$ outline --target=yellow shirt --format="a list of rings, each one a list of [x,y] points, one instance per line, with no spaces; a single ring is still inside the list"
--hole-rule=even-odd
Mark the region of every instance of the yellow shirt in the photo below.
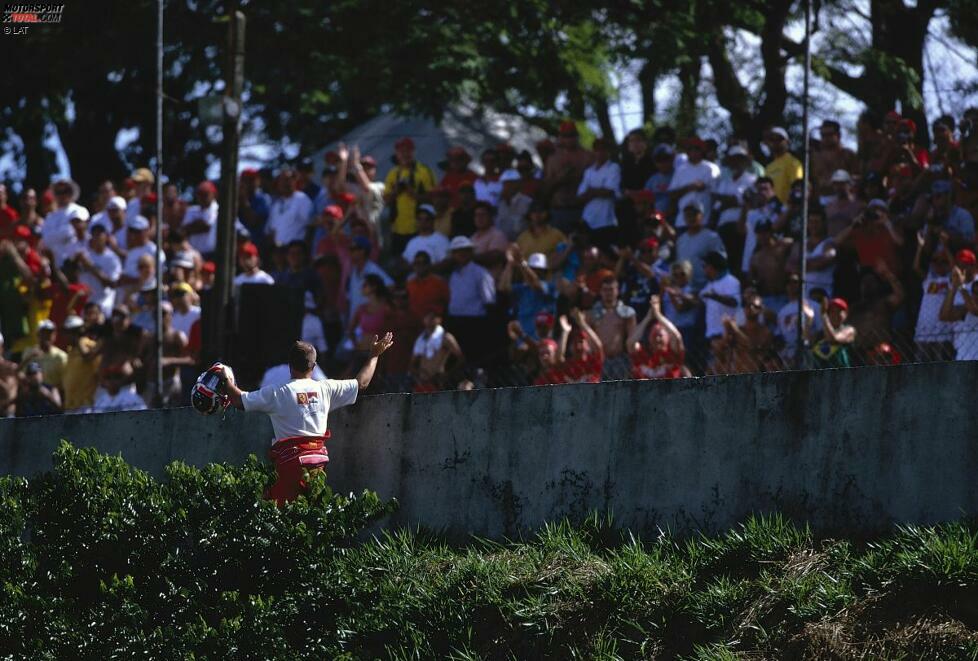
[[[398,165],[389,172],[385,180],[385,196],[395,192],[399,181],[407,182],[414,195],[403,192],[398,194],[396,200],[396,216],[392,225],[392,231],[396,234],[409,235],[417,232],[415,214],[419,197],[427,194],[436,186],[433,172],[426,166],[417,162],[410,166],[406,167]]]
[[[775,193],[782,203],[787,203],[790,195],[791,186],[793,182],[803,178],[803,167],[800,161],[788,152],[769,162],[765,170],[765,175],[772,179]]]
[[[66,411],[92,406],[94,402],[94,396],[98,383],[98,373],[101,361],[101,356],[90,356],[87,360],[77,347],[70,347],[68,353],[63,375],[63,385],[65,393],[64,407]],[[96,342],[85,336],[78,341],[85,354],[95,351]]]
[[[517,238],[517,243],[521,251],[525,258],[534,253],[542,253],[547,256],[548,263],[552,261],[555,257],[558,244],[568,242],[566,235],[559,230],[548,225],[540,235],[534,236],[529,229],[523,231]]]
[[[64,371],[67,362],[67,353],[53,345],[46,354],[39,346],[34,346],[27,349],[22,356],[21,363],[23,367],[32,362],[39,363],[43,371],[44,382],[56,387],[62,387]]]
[[[454,210],[453,208],[448,209],[442,214],[436,217],[434,221],[434,227],[435,231],[449,238],[452,236],[452,217]]]

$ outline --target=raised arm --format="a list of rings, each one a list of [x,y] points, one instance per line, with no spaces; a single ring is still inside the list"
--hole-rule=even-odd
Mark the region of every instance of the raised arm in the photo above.
[[[361,369],[356,377],[360,391],[365,390],[369,385],[374,375],[379,357],[383,353],[393,345],[393,334],[389,331],[381,338],[374,336],[370,351],[370,357],[366,363]]]
[[[577,308],[573,308],[571,312],[572,317],[577,324],[579,328],[587,337],[592,346],[595,347],[596,352],[600,360],[604,360],[604,353],[603,344],[599,337],[593,329],[588,323],[585,315]]]

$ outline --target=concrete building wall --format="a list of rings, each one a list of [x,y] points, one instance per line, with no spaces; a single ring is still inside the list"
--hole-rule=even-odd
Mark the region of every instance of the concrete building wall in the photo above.
[[[929,523],[978,515],[978,445],[975,438],[978,406],[973,402],[978,364],[958,363],[692,379],[672,382],[635,382],[370,397],[332,416],[329,480],[337,491],[374,490],[401,503],[389,525],[423,526],[453,535],[513,536],[561,516],[582,517],[593,509],[613,512],[618,525],[647,533],[666,527],[680,533],[725,529],[753,512],[781,511],[824,532],[839,530],[872,532],[896,522]],[[0,473],[27,475],[50,468],[50,454],[61,438],[125,457],[129,462],[157,474],[173,459],[199,465],[214,461],[240,462],[250,453],[264,455],[272,432],[265,415],[229,412],[225,420],[181,410],[0,421]]]

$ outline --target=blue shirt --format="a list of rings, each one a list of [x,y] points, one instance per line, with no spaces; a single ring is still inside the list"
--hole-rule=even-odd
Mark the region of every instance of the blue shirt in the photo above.
[[[450,297],[448,312],[449,316],[478,317],[483,317],[487,315],[487,306],[495,302],[495,285],[492,275],[483,267],[473,262],[454,270],[449,279]]]
[[[516,283],[512,285],[513,305],[515,316],[525,333],[534,339],[538,339],[535,323],[535,316],[543,310],[554,314],[556,307],[555,287],[549,282],[541,281],[542,289],[538,290],[525,283]]]
[[[972,242],[975,237],[975,224],[972,215],[964,208],[957,206],[952,206],[943,224],[949,233],[956,234]]]
[[[653,193],[655,197],[654,205],[656,210],[665,214],[669,213],[670,201],[668,191],[672,178],[672,173],[665,174],[657,172],[648,179],[644,187]]]

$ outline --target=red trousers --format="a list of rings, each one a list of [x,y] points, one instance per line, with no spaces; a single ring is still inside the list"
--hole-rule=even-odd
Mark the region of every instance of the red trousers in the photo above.
[[[305,473],[323,470],[328,462],[328,454],[324,447],[324,442],[331,436],[328,430],[323,437],[296,437],[283,439],[276,442],[269,451],[269,458],[276,465],[277,481],[265,491],[264,497],[269,500],[273,500],[280,506],[296,498],[305,492],[308,486],[305,480]]]

